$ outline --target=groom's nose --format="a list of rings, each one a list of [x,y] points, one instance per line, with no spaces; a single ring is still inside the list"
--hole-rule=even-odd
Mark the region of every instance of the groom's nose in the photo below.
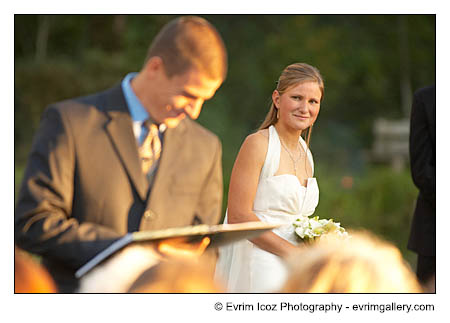
[[[195,120],[198,118],[201,111],[204,100],[202,99],[195,99],[197,100],[193,100],[193,102],[189,103],[184,109],[186,114],[192,119]]]

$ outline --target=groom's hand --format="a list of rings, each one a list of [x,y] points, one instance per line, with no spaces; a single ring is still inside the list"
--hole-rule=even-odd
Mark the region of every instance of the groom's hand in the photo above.
[[[201,242],[195,243],[190,243],[185,241],[187,240],[183,238],[175,239],[171,239],[160,242],[156,245],[156,250],[166,258],[171,258],[189,260],[195,260],[199,258],[203,253],[211,241],[209,237],[204,237]]]

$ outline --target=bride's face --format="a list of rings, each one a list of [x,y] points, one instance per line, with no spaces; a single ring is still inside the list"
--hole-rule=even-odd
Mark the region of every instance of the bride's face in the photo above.
[[[297,130],[305,130],[314,123],[317,118],[320,108],[321,92],[317,82],[308,81],[306,82],[302,82],[293,86],[280,95],[277,90],[274,91],[272,97],[274,103],[279,109],[279,122],[281,122],[288,127]]]

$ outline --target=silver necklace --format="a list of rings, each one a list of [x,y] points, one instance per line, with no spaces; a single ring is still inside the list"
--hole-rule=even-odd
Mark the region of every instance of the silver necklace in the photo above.
[[[300,149],[300,145],[298,141],[297,142],[297,146],[299,149],[300,154],[299,155],[297,159],[294,159],[292,155],[292,154],[288,148],[287,150],[286,144],[285,146],[284,142],[280,136],[279,138],[281,143],[283,147],[286,151],[291,159],[293,163],[295,175],[297,175],[297,162],[299,161],[303,154],[302,150]]]

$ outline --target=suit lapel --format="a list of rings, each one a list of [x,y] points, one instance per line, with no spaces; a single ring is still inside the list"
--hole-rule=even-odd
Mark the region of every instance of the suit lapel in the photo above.
[[[141,164],[138,155],[137,143],[132,128],[132,121],[121,90],[120,86],[112,89],[111,94],[107,97],[105,111],[109,115],[110,119],[106,124],[105,129],[130,178],[138,193],[141,199],[145,201],[147,197],[148,185],[149,185],[147,179],[143,174],[141,170]]]
[[[184,120],[175,128],[170,128],[165,131],[164,137],[163,148],[161,157],[159,167],[156,174],[152,189],[152,192],[158,191],[161,187],[166,186],[162,183],[169,181],[172,181],[173,177],[176,176],[177,172],[181,171],[176,165],[179,158],[179,153],[183,148],[183,141],[184,135],[186,131],[186,120]],[[151,194],[148,203],[151,203],[153,208],[155,201],[151,198],[156,194]]]

